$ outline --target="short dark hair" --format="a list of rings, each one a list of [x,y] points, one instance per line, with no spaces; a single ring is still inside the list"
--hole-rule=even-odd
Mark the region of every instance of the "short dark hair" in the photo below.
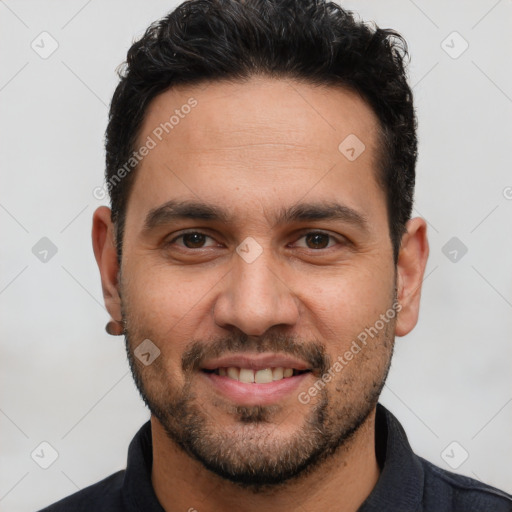
[[[112,220],[115,224],[118,259],[120,263],[126,208],[136,168],[121,179],[116,174],[131,158],[149,103],[159,94],[175,85],[193,85],[216,80],[245,80],[254,75],[294,79],[314,85],[338,85],[357,92],[372,108],[380,122],[380,153],[378,157],[377,180],[386,194],[390,235],[396,263],[405,224],[410,218],[412,209],[417,153],[416,120],[412,92],[407,82],[405,61],[408,54],[406,41],[395,31],[365,24],[335,3],[322,0],[187,0],[162,19],[152,24],[140,40],[136,41],[128,51],[127,60],[119,72],[120,80],[112,99],[106,136],[106,178],[111,200]]]

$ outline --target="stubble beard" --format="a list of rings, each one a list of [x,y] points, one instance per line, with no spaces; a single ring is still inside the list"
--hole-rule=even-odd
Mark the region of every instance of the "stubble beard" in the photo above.
[[[133,350],[144,337],[138,334],[143,330],[123,312],[126,349],[134,380],[143,400],[165,430],[169,440],[216,475],[254,493],[268,492],[306,477],[341,450],[348,450],[352,440],[374,410],[388,374],[394,346],[394,321],[387,324],[381,333],[334,380],[319,391],[314,404],[303,405],[305,413],[302,424],[292,433],[284,437],[275,418],[283,418],[283,408],[277,405],[261,406],[230,406],[227,411],[225,403],[218,402],[217,415],[221,407],[231,420],[230,427],[221,427],[206,411],[215,403],[203,404],[192,388],[197,378],[193,372],[185,372],[185,382],[181,387],[174,385],[172,376],[166,370],[161,356],[147,368],[134,359]],[[291,349],[299,347],[303,354],[312,354],[320,376],[331,366],[331,358],[318,343],[305,342],[299,343],[286,338],[286,353],[296,353]],[[216,347],[217,353],[228,348],[234,351],[248,350],[247,336],[219,340]],[[257,351],[282,351],[283,337],[265,337],[257,347]],[[211,343],[193,342],[188,352],[211,350]]]

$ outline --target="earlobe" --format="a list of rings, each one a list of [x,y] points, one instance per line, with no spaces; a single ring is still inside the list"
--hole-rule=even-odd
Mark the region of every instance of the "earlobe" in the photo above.
[[[102,289],[105,305],[114,322],[119,324],[122,320],[120,298],[118,287],[118,280],[119,268],[115,243],[114,225],[111,220],[111,210],[105,206],[98,207],[93,215],[92,236],[92,243],[95,257],[101,276]]]
[[[124,325],[120,322],[115,321],[111,320],[106,324],[105,329],[108,334],[113,336],[117,336],[125,334]]]
[[[397,299],[401,306],[401,309],[397,319],[396,330],[396,336],[403,336],[409,333],[415,326],[418,319],[422,284],[429,251],[426,229],[426,222],[420,218],[413,218],[406,224],[407,230],[403,236],[397,264]]]

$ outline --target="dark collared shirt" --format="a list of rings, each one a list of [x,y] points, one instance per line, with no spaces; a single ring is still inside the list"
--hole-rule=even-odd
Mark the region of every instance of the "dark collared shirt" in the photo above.
[[[512,512],[512,496],[475,480],[443,470],[413,453],[403,429],[397,419],[379,403],[376,418],[376,453],[381,472],[378,482],[357,512]],[[152,452],[151,425],[149,421],[136,434],[129,447],[127,468],[46,508],[42,512],[164,512],[155,495],[151,482]]]

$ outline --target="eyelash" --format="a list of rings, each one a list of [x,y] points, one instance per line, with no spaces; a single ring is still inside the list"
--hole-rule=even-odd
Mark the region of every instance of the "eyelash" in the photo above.
[[[304,232],[298,239],[299,240],[307,236],[307,235],[318,234],[326,236],[331,240],[335,241],[339,244],[345,245],[349,242],[342,237],[338,238],[333,235],[326,233],[322,231],[311,231]],[[176,241],[183,238],[184,236],[192,234],[199,234],[204,236],[213,240],[213,237],[204,233],[200,231],[189,231],[180,234],[165,244],[167,246],[173,245]],[[181,245],[180,248],[185,250],[196,251],[203,249],[208,249],[209,247],[190,248],[183,245]],[[329,246],[325,248],[316,249],[312,249],[305,247],[300,247],[303,249],[310,250],[315,252],[326,251],[334,246]]]

